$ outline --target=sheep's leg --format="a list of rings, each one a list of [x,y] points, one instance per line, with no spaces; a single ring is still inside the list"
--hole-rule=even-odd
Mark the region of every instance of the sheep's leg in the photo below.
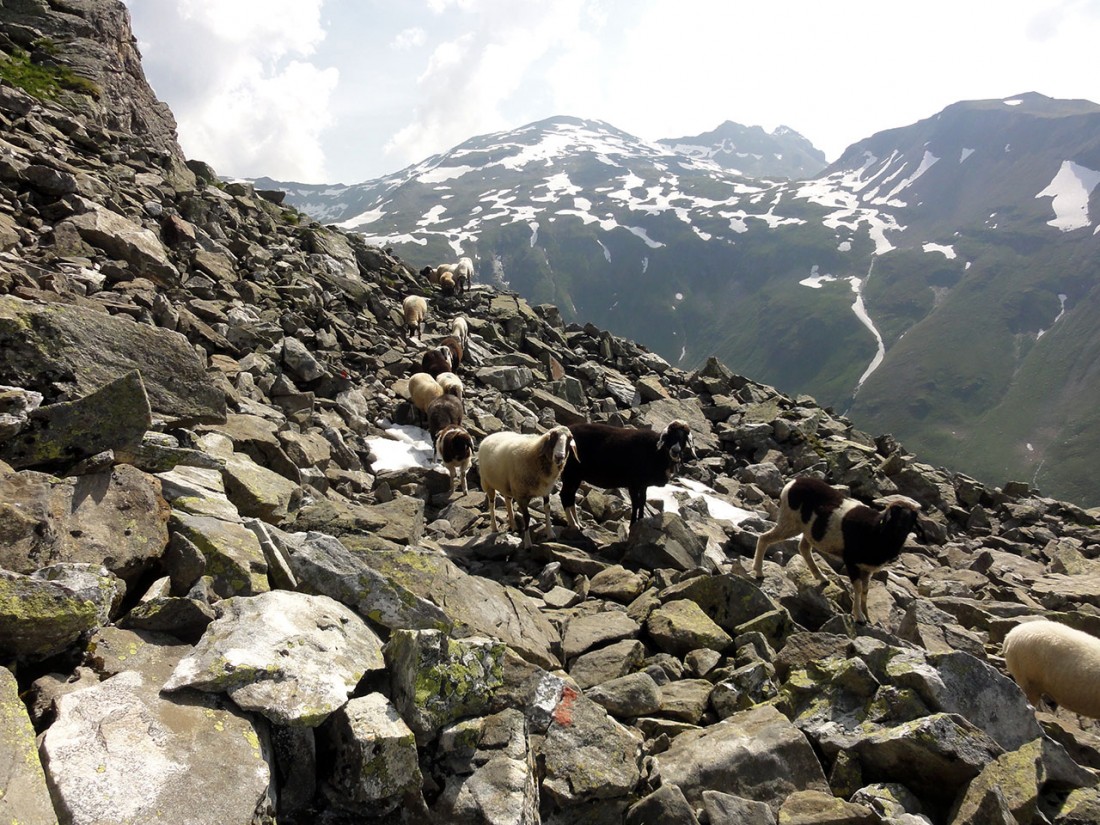
[[[520,515],[522,522],[523,548],[529,549],[532,545],[530,524],[529,499],[520,500]]]
[[[753,575],[759,579],[764,577],[762,567],[765,553],[769,546],[777,542],[795,536],[801,529],[800,525],[794,528],[779,521],[771,530],[759,535],[753,562]]]
[[[497,533],[497,524],[495,512],[495,504],[496,492],[493,488],[487,487],[484,490],[487,499],[490,519],[490,532]]]
[[[576,511],[575,505],[573,506],[564,508],[568,524],[572,527],[579,530],[580,526]]]
[[[868,618],[866,612],[866,599],[870,576],[870,573],[866,571],[860,571],[858,576],[852,578],[851,582],[853,593],[853,620],[858,624],[864,624],[868,623]]]
[[[462,492],[465,496],[468,492],[468,482],[467,477],[469,469],[469,464],[461,467],[461,474]]]
[[[509,521],[509,530],[515,532],[517,528],[516,525],[514,505],[511,497],[505,495],[505,501],[506,503]]]
[[[812,546],[804,533],[798,545],[799,552],[805,561],[810,571],[819,582],[824,582],[826,578],[817,565],[813,557]]]
[[[554,538],[551,519],[551,503],[549,494],[544,497],[545,521],[546,530],[545,532],[546,538],[551,540]]]

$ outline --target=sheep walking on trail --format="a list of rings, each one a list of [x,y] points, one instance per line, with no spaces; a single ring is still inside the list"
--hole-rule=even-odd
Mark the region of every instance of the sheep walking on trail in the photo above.
[[[1008,671],[1034,707],[1038,708],[1041,697],[1045,694],[1061,708],[1092,718],[1100,718],[1100,638],[1057,622],[1043,620],[1025,622],[1012,629],[1004,639],[1003,654]]]
[[[631,526],[643,517],[646,501],[646,490],[651,485],[665,486],[679,469],[682,459],[695,456],[690,430],[684,421],[672,421],[661,433],[652,430],[617,426],[596,422],[575,424],[570,427],[581,460],[567,463],[562,475],[561,503],[571,526],[579,528],[576,510],[576,494],[582,481],[605,489],[624,487],[629,491],[631,503]]]
[[[531,539],[529,506],[531,499],[540,497],[544,500],[547,537],[552,536],[550,493],[565,466],[570,453],[577,459],[577,450],[572,435],[566,426],[557,426],[540,435],[499,432],[485,436],[478,450],[478,461],[482,488],[486,495],[490,518],[490,532],[496,532],[495,496],[498,491],[505,499],[508,512],[510,530],[516,530],[513,502],[518,502],[523,522],[523,547],[531,547]]]
[[[909,533],[916,527],[919,503],[902,496],[896,496],[882,512],[845,496],[840,491],[821,480],[807,477],[792,480],[782,489],[776,526],[758,537],[752,571],[757,578],[763,578],[763,561],[766,550],[773,543],[802,534],[798,549],[811,573],[821,582],[826,580],[812,557],[812,549],[842,561],[852,585],[852,616],[857,623],[866,623],[866,597],[870,576],[898,556]]]
[[[457,317],[453,319],[451,327],[451,335],[456,338],[464,348],[466,347],[469,333],[468,328],[468,323],[464,317]]]
[[[424,324],[427,312],[427,302],[422,296],[410,295],[403,300],[402,309],[405,327],[408,337],[417,337],[422,339]]]

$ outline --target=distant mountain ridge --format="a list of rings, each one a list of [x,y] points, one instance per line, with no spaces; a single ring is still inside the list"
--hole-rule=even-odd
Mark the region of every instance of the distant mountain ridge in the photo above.
[[[781,126],[769,133],[759,126],[746,126],[727,120],[714,130],[692,137],[662,139],[657,143],[674,151],[699,160],[711,160],[722,168],[755,178],[773,178],[802,179],[815,176],[827,166],[826,156],[807,139],[789,127]]]
[[[638,139],[601,122],[557,117],[508,132],[479,136],[391,176],[353,186],[304,186],[261,179],[256,185],[286,189],[289,202],[315,217],[361,233],[419,266],[472,254],[481,279],[506,283],[535,302],[555,302],[569,319],[593,323],[645,343],[682,367],[698,366],[711,353],[738,370],[790,392],[805,392],[854,416],[866,426],[893,433],[933,462],[950,464],[994,483],[1021,477],[1058,496],[1095,503],[1100,496],[1091,480],[1091,459],[1100,449],[1096,404],[1100,381],[1085,354],[1100,350],[1099,297],[1093,275],[1099,237],[1100,106],[1086,101],[1060,101],[1031,93],[998,100],[960,102],[918,123],[878,133],[855,144],[816,177],[790,181],[750,177],[720,168],[712,157],[695,157]]]

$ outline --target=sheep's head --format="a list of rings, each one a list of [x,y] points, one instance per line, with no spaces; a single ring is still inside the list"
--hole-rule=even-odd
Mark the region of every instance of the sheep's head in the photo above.
[[[424,266],[420,271],[419,275],[426,277],[432,274],[435,270],[430,266]]]
[[[688,425],[683,420],[674,420],[668,424],[658,439],[657,446],[658,451],[667,448],[670,457],[675,464],[682,461],[684,457],[691,459],[696,457],[692,436]]]
[[[563,469],[570,453],[579,461],[576,445],[571,432],[564,426],[557,426],[546,433],[544,451],[546,458],[559,473]]]
[[[918,503],[904,496],[893,496],[882,514],[882,521],[883,529],[891,535],[906,536],[919,525],[918,518],[920,507]]]

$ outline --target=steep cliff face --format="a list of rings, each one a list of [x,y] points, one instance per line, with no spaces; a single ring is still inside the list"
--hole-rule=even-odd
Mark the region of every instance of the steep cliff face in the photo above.
[[[95,93],[91,95],[65,93],[66,105],[96,126],[117,134],[122,139],[133,142],[178,183],[194,182],[176,138],[176,122],[168,106],[159,101],[145,78],[128,11],[123,4],[112,0],[6,0],[0,7],[0,17],[9,51],[20,48],[35,64],[63,66],[92,83]]]

